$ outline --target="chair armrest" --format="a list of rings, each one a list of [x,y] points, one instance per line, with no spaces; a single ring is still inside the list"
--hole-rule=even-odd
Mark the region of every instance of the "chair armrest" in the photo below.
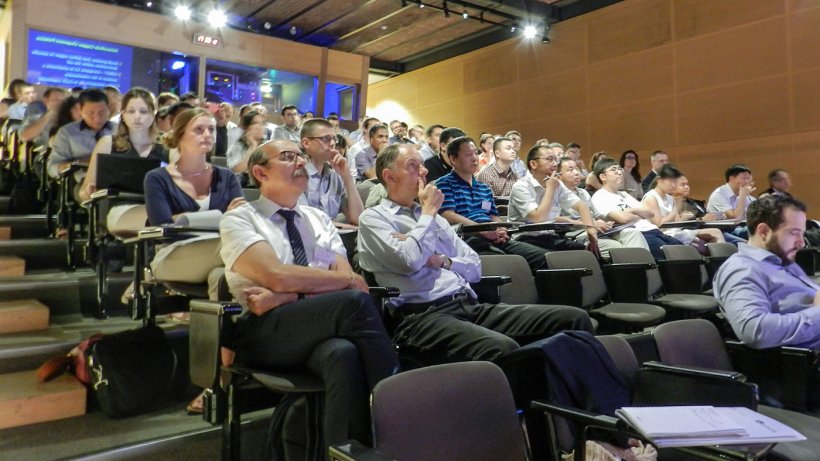
[[[76,161],[64,166],[59,172],[60,177],[67,177],[72,175],[78,171],[83,171],[88,169],[89,165],[86,163]]]
[[[369,292],[372,296],[380,298],[388,298],[395,297],[400,295],[400,290],[395,287],[384,287],[378,286],[376,287],[369,287]]]
[[[486,303],[495,304],[500,302],[500,287],[512,282],[511,276],[503,275],[499,275],[495,276],[482,276],[479,282],[471,284],[471,287],[476,294],[479,301]]]
[[[204,388],[212,388],[219,385],[219,380],[221,363],[220,348],[231,343],[233,323],[230,318],[242,313],[242,307],[236,303],[217,302],[205,300],[190,300],[190,311],[189,346],[191,353],[189,363],[190,376],[193,383]]]
[[[581,277],[592,275],[592,270],[587,268],[572,268],[570,269],[539,269],[534,275],[540,302],[551,304],[559,304],[575,306],[581,306],[583,297]]]
[[[144,241],[174,241],[194,237],[201,233],[212,233],[216,234],[220,231],[215,228],[198,228],[175,225],[168,225],[164,226],[149,227],[139,231],[138,239]]]
[[[557,416],[568,418],[587,426],[620,431],[624,431],[629,428],[628,424],[619,418],[611,416],[593,413],[576,408],[560,405],[539,400],[535,400],[530,403],[532,408],[538,410]]]
[[[729,340],[726,344],[733,366],[738,370],[747,375],[749,380],[759,384],[762,402],[776,406],[781,406],[803,412],[807,411],[809,394],[812,390],[812,374],[817,373],[816,369],[820,358],[820,351],[804,348],[784,346],[779,348],[753,349],[739,341]]]
[[[460,232],[463,234],[467,234],[495,230],[501,228],[511,228],[519,226],[525,224],[520,222],[488,222],[486,223],[480,223],[465,225],[460,225]]]
[[[646,303],[649,297],[648,288],[647,270],[658,267],[654,264],[650,263],[614,263],[603,265],[602,268],[610,299],[614,302]]]
[[[667,293],[694,294],[701,294],[703,291],[701,276],[701,265],[705,262],[701,259],[695,260],[664,260],[658,262],[658,267],[664,288]]]
[[[531,232],[536,231],[542,231],[567,232],[572,230],[585,229],[585,226],[580,226],[564,222],[542,222],[544,223],[523,224],[508,232],[509,233]]]
[[[633,406],[672,405],[695,405],[740,406],[757,409],[757,385],[743,381],[743,376],[736,373],[717,370],[697,369],[682,367],[663,366],[662,364],[654,364],[640,368],[633,378]]]
[[[393,461],[393,458],[385,455],[373,448],[367,447],[355,440],[351,440],[342,444],[330,445],[328,451],[330,461]]]
[[[742,373],[730,370],[721,370],[708,368],[696,367],[674,366],[654,361],[650,361],[642,364],[644,368],[668,372],[673,374],[677,374],[693,376],[700,376],[712,378],[724,379],[733,381],[746,382],[746,376]]]

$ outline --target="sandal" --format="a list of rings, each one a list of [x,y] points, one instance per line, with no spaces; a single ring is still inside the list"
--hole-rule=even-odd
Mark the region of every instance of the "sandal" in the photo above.
[[[204,398],[205,390],[196,397],[187,405],[186,410],[189,415],[198,415],[204,413]]]

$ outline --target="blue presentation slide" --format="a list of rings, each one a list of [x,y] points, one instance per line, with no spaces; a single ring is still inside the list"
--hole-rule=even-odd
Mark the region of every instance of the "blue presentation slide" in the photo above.
[[[95,87],[114,86],[124,92],[131,87],[132,47],[62,35],[30,29],[29,34],[29,46],[27,79],[30,83],[68,88],[79,87]]]

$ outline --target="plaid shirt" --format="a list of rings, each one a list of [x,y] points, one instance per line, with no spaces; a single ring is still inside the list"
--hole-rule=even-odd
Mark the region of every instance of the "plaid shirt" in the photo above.
[[[500,172],[500,167],[498,163],[492,163],[484,168],[477,176],[478,180],[490,186],[494,196],[509,196],[513,185],[520,177],[510,168],[505,172]]]

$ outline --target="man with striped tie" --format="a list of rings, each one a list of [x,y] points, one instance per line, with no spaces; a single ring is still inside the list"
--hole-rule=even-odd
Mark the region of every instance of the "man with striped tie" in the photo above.
[[[366,443],[369,436],[368,395],[377,382],[398,370],[398,360],[378,312],[368,294],[366,282],[350,268],[339,234],[328,216],[321,210],[297,203],[308,184],[305,156],[294,142],[277,139],[261,145],[249,156],[248,169],[251,178],[260,188],[260,199],[225,213],[220,225],[222,244],[221,254],[225,263],[227,280],[232,292],[246,309],[238,322],[238,337],[235,344],[236,358],[241,363],[258,367],[303,368],[322,378],[326,386],[324,412],[324,440],[326,444],[342,443],[351,437]]]

